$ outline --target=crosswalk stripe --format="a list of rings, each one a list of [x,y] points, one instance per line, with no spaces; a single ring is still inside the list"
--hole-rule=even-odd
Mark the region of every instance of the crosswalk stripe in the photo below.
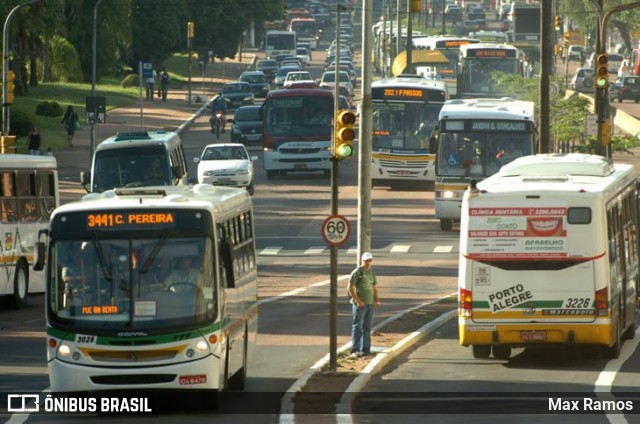
[[[304,253],[306,255],[315,255],[322,254],[326,249],[326,247],[322,246],[318,247],[311,247],[307,249]]]
[[[348,255],[357,255],[357,247],[352,247],[348,249],[346,253]]]
[[[395,245],[391,248],[390,253],[407,253],[411,247],[410,245]]]
[[[259,254],[259,255],[264,256],[274,256],[278,254],[282,248],[283,247],[268,247],[263,249],[262,249]]]
[[[451,245],[447,246],[436,246],[433,251],[435,253],[449,253],[453,251],[453,246]]]

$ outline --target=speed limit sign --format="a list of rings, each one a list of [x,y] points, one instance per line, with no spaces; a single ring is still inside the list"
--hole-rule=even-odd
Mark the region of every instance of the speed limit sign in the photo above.
[[[350,234],[350,225],[348,220],[344,216],[338,215],[332,215],[324,220],[322,227],[322,234],[323,238],[327,243],[328,245],[336,247],[341,245],[348,241]]]

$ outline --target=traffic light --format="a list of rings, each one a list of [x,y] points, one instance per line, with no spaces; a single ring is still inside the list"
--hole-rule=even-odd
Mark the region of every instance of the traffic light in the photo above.
[[[13,71],[9,69],[8,73],[7,84],[7,98],[6,103],[11,104],[13,103],[14,99],[14,92],[15,86],[14,81],[15,75]]]
[[[355,133],[354,126],[356,119],[355,114],[350,110],[338,110],[336,114],[335,137],[334,151],[333,152],[335,158],[340,159],[345,159],[350,158],[353,154],[353,142],[355,138]]]
[[[409,0],[410,2],[410,12],[415,13],[417,13],[421,12],[422,0]]]
[[[188,28],[188,38],[192,39],[194,38],[195,28],[194,22],[190,21],[189,21],[187,26]]]
[[[561,31],[562,27],[562,18],[559,16],[555,16],[555,30],[557,31]]]
[[[595,89],[606,89],[608,86],[608,57],[606,53],[601,53],[596,56]]]

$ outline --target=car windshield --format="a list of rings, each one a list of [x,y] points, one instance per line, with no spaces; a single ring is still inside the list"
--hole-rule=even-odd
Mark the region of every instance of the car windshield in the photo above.
[[[241,78],[243,82],[252,83],[262,83],[266,82],[265,76],[263,75],[245,75]]]
[[[235,121],[260,121],[259,114],[259,108],[255,107],[244,108],[240,107],[236,112]]]
[[[229,160],[248,159],[247,153],[242,147],[226,146],[215,146],[206,148],[202,156],[202,161],[215,160]]]
[[[247,86],[242,84],[228,84],[223,87],[223,93],[230,93],[247,92],[251,90],[246,88],[248,87]]]
[[[262,60],[257,63],[257,68],[266,67],[276,67],[277,63],[273,60]]]

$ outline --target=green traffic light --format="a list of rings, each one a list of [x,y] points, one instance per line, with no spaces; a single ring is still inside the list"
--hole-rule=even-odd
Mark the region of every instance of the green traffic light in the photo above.
[[[353,146],[349,144],[345,143],[338,145],[336,149],[336,157],[340,159],[351,157],[353,153]]]
[[[607,86],[608,82],[606,77],[600,77],[596,79],[596,87],[599,88],[604,88]]]

